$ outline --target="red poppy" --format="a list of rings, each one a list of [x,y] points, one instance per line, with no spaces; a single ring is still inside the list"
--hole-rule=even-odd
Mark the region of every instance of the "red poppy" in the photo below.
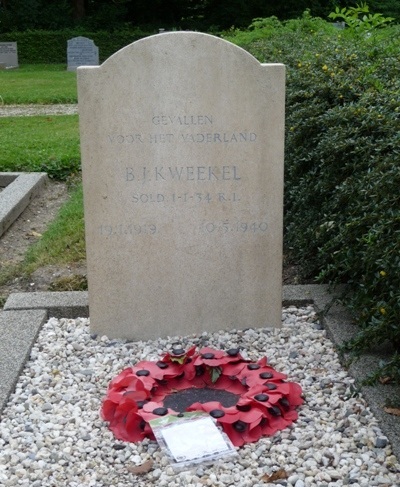
[[[180,365],[172,362],[159,361],[155,362],[149,361],[141,361],[132,369],[136,371],[141,370],[145,370],[149,371],[149,374],[153,379],[160,380],[172,378],[182,373],[182,369]]]
[[[282,381],[288,377],[284,374],[280,373],[276,371],[270,366],[262,365],[258,362],[259,363],[254,363],[246,364],[238,374],[237,377],[244,383],[249,387],[269,382],[273,382]]]
[[[188,411],[204,411],[208,413],[215,419],[217,419],[218,423],[222,425],[225,423],[231,424],[235,422],[239,419],[239,411],[234,407],[224,407],[220,402],[216,401],[211,401],[206,403],[200,403],[198,402],[191,405],[188,409]]]
[[[243,394],[247,389],[239,380],[231,379],[227,376],[221,375],[217,382],[210,385],[207,387],[228,391],[234,394]]]
[[[142,382],[145,387],[145,389],[149,391],[153,388],[156,383],[156,379],[152,377],[151,378],[150,371],[141,366],[136,366],[131,368],[131,372],[132,376],[138,379]]]
[[[219,367],[226,364],[231,363],[239,362],[245,360],[241,356],[238,350],[235,350],[235,354],[230,355],[229,352],[218,350],[213,349],[209,347],[203,347],[200,351],[194,362],[196,366],[205,365],[212,367]]]
[[[256,442],[262,435],[262,429],[258,426],[251,429],[249,424],[241,420],[231,424],[226,423],[222,425],[224,432],[227,434],[234,445],[239,447],[246,443],[251,442]]]
[[[130,369],[126,369],[121,375],[124,374],[124,377],[117,376],[121,379],[114,382],[115,383],[111,382],[109,387],[108,398],[109,399],[117,403],[121,400],[122,396],[125,396],[129,393],[132,399],[138,400],[142,400],[147,398],[149,393],[146,389],[142,381],[137,377],[133,375]]]
[[[116,407],[112,419],[111,418],[109,426],[116,438],[121,440],[133,442],[140,441],[144,439],[146,435],[144,431],[144,427],[145,425],[141,416],[138,412],[138,407],[136,402],[129,398],[123,398],[120,403]],[[109,411],[107,413],[107,405],[105,412],[103,407],[104,416],[106,416]]]
[[[295,383],[285,381],[287,376],[276,371],[268,365],[266,357],[254,363],[241,357],[238,349],[223,351],[204,346],[196,355],[194,346],[187,351],[180,348],[175,348],[158,362],[144,361],[124,370],[111,381],[101,409],[101,415],[109,424],[116,437],[125,441],[139,441],[146,437],[154,438],[148,422],[156,417],[179,413],[164,406],[164,400],[169,395],[193,388],[203,388],[227,391],[240,397],[235,406],[225,407],[218,401],[211,401],[204,403],[195,402],[188,407],[187,411],[204,411],[213,416],[237,447],[247,442],[254,442],[264,435],[272,435],[277,431],[286,427],[298,418],[295,408],[303,403],[301,387]]]
[[[172,349],[172,351],[167,353],[163,356],[162,361],[167,362],[173,362],[181,364],[181,365],[185,363],[194,355],[196,350],[196,346],[192,346],[189,350],[185,351],[182,349],[176,350],[178,349]]]
[[[140,414],[141,416],[147,423],[151,420],[168,414],[176,414],[176,411],[169,408],[164,407],[162,402],[151,401],[144,404]]]
[[[224,366],[222,372],[223,375],[226,375],[230,377],[234,377],[236,378],[246,366],[246,362],[238,362],[236,363],[229,363]]]

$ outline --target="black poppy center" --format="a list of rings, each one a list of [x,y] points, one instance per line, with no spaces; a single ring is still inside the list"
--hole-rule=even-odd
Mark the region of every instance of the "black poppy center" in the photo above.
[[[184,349],[182,348],[173,348],[172,351],[172,355],[176,356],[180,356],[185,354],[186,353]]]
[[[269,379],[273,378],[273,374],[269,372],[264,372],[259,374],[259,377],[263,379]]]
[[[163,416],[167,414],[168,413],[168,409],[165,407],[157,407],[159,408],[155,408],[152,412],[156,415]]]
[[[225,416],[225,412],[219,409],[215,409],[210,411],[210,414],[213,418],[217,419],[222,417]]]
[[[251,363],[247,365],[247,368],[250,370],[257,370],[261,368],[261,366],[259,364]]]
[[[198,402],[203,404],[208,402],[215,401],[220,402],[225,407],[229,407],[234,406],[238,401],[241,396],[224,390],[206,388],[188,388],[166,396],[163,402],[164,406],[178,412],[183,412],[194,403]]]
[[[267,394],[266,394],[260,393],[262,394],[258,394],[254,396],[255,399],[259,401],[264,402],[268,401],[269,397]]]
[[[215,358],[215,354],[210,352],[206,352],[208,353],[201,354],[201,357],[204,359],[213,359]]]
[[[143,370],[138,370],[136,373],[136,375],[140,377],[141,376],[148,376],[150,375],[150,371],[145,369],[141,369]]]
[[[244,422],[240,420],[239,420],[234,423],[233,422],[233,427],[236,431],[240,432],[244,432],[246,430],[247,426],[248,425]]]
[[[161,369],[165,369],[169,367],[168,363],[162,361],[158,361],[157,363],[156,361],[156,365]]]
[[[239,411],[246,412],[250,411],[251,407],[251,405],[249,404],[243,404],[241,405],[236,405],[236,407]]]

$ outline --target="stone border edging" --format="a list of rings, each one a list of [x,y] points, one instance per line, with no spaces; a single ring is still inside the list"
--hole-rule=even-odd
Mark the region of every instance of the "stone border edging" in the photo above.
[[[1,335],[0,344],[0,415],[7,402],[9,397],[14,390],[19,377],[28,358],[32,347],[42,326],[48,319],[47,310],[22,310],[18,311],[9,311],[0,313],[0,330]]]
[[[63,104],[41,105],[36,104],[20,105],[4,105],[0,106],[0,117],[8,117],[31,116],[42,116],[65,115],[73,115],[78,114],[78,106],[75,102],[74,104]]]
[[[47,181],[47,173],[41,173],[5,172],[0,172],[0,187],[6,187],[0,194],[0,236],[8,229],[21,214],[29,204],[32,198],[38,194]]]
[[[0,349],[0,414],[12,392],[42,325],[51,317],[62,318],[89,317],[88,292],[75,292],[47,292],[15,293],[10,295],[0,316],[0,328],[1,332]],[[394,453],[400,461],[400,417],[388,414],[384,411],[385,401],[400,397],[400,386],[388,385],[360,386],[361,381],[373,370],[384,355],[385,350],[381,349],[364,355],[349,367],[349,372],[355,379],[372,412],[380,422],[380,427],[391,443]],[[295,285],[283,287],[283,306],[301,306],[313,304],[320,315],[321,322],[336,347],[356,334],[357,328],[352,324],[348,313],[339,305],[333,305],[325,315],[324,310],[332,298],[327,285]]]

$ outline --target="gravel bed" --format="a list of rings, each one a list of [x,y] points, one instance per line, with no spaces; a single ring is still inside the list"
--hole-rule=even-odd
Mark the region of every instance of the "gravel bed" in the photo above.
[[[242,487],[276,486],[301,487],[361,486],[400,487],[400,466],[378,424],[362,397],[356,394],[352,379],[341,366],[331,343],[317,321],[313,307],[301,308],[290,307],[283,310],[283,327],[277,330],[253,329],[167,338],[154,341],[125,342],[90,335],[88,319],[50,319],[41,332],[1,419],[0,426],[0,486],[59,487],[79,487],[83,486],[114,487],[132,486],[177,487],[229,486]],[[194,468],[185,472],[175,473],[155,442],[148,440],[138,443],[124,443],[115,439],[99,416],[100,405],[110,380],[124,368],[141,360],[155,360],[178,340],[186,347],[193,344],[218,348],[243,347],[243,353],[253,360],[266,356],[276,370],[288,374],[288,379],[300,383],[304,392],[305,404],[299,408],[299,420],[273,437],[267,437],[238,449],[239,459]],[[129,471],[150,459],[155,462],[149,472],[137,475]],[[267,478],[279,470],[284,478],[271,483]]]

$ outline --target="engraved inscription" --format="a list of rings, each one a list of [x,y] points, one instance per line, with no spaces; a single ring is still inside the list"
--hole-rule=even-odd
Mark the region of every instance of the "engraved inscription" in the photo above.
[[[171,133],[153,133],[145,135],[145,134],[130,133],[124,134],[108,134],[107,138],[110,143],[115,145],[128,144],[138,144],[142,143],[159,144],[171,143],[176,140],[179,142],[205,144],[218,144],[245,143],[247,142],[252,143],[257,140],[257,134],[253,132],[212,132],[208,133],[181,133],[177,134]]]
[[[125,143],[128,144],[132,144],[136,142],[143,143],[144,143],[144,136],[141,134],[137,134],[117,135],[113,135],[109,134],[108,138],[111,143],[121,144]]]
[[[114,161],[115,166],[119,167],[127,188],[132,187],[133,191],[129,196],[131,202],[135,207],[155,205],[166,206],[207,206],[212,203],[218,205],[233,205],[243,201],[243,196],[240,192],[244,169],[241,165],[217,163],[186,165],[165,164],[152,166],[150,162],[146,165],[135,162],[129,167],[122,158]],[[225,131],[216,126],[216,119],[212,114],[172,115],[160,113],[153,116],[150,121],[156,131],[148,134],[139,130],[128,130],[124,133],[111,133],[107,135],[108,142],[115,146],[123,145],[133,147],[148,144],[154,145],[169,144],[231,144],[254,143],[257,139],[257,134],[251,130]],[[200,225],[200,232],[206,235],[266,235],[268,227],[266,221],[252,221],[226,220],[224,221],[203,221]],[[157,235],[156,225],[129,224],[131,225],[101,225],[99,234],[108,237],[136,235]],[[180,189],[168,191],[168,183],[193,182],[198,190],[199,184],[206,190],[194,191]],[[212,130],[201,130],[202,126],[212,126]],[[155,184],[158,188],[153,191],[151,184]],[[231,190],[223,190],[229,186]]]
[[[240,181],[241,177],[237,166],[224,165],[220,167],[216,166],[159,166],[151,168],[144,166],[140,168],[126,167],[125,172],[125,181],[139,181],[143,182],[152,181]]]
[[[189,115],[173,116],[161,115],[157,115],[152,118],[152,123],[155,125],[174,125],[172,124],[179,125],[209,125],[213,124],[213,117],[210,115]]]
[[[174,134],[166,134],[160,133],[162,134],[150,134],[148,137],[148,141],[151,143],[167,143],[172,142],[174,138]]]
[[[224,132],[222,133],[208,133],[186,134],[181,133],[180,138],[183,142],[202,143],[233,143],[248,142],[252,142],[256,141],[257,137],[256,133],[250,132],[242,132],[238,133],[232,132]]]
[[[188,203],[192,202],[197,204],[200,203],[204,203],[219,202],[217,203],[230,202],[235,203],[241,201],[239,196],[236,192],[230,193],[219,192],[217,193],[190,193],[186,192],[184,193],[174,193],[170,194],[158,193],[134,193],[132,196],[132,202],[145,204],[150,203]]]
[[[224,233],[249,233],[256,234],[265,235],[268,229],[268,225],[266,221],[258,222],[250,222],[223,220],[225,221],[213,222],[202,222],[200,229],[203,233],[207,234]]]
[[[116,237],[132,235],[132,236],[147,235],[155,235],[157,232],[157,226],[154,224],[135,224],[132,223],[128,224],[104,224],[99,226],[99,233],[101,236]]]
[[[165,128],[169,132],[139,133],[133,132],[108,134],[107,137],[108,142],[115,145],[128,144],[141,144],[145,143],[154,144],[166,144],[174,142],[178,142],[202,144],[219,144],[252,143],[257,140],[257,134],[249,130],[231,131],[220,130],[204,131],[198,131],[201,126],[207,126],[214,125],[214,116],[210,114],[205,115],[201,114],[195,115],[171,115],[161,114],[152,116],[151,123],[155,128]],[[192,126],[194,132],[187,132]],[[179,131],[184,128],[186,131]]]
[[[15,43],[0,43],[0,54],[10,54],[10,53],[14,54],[17,52]]]

